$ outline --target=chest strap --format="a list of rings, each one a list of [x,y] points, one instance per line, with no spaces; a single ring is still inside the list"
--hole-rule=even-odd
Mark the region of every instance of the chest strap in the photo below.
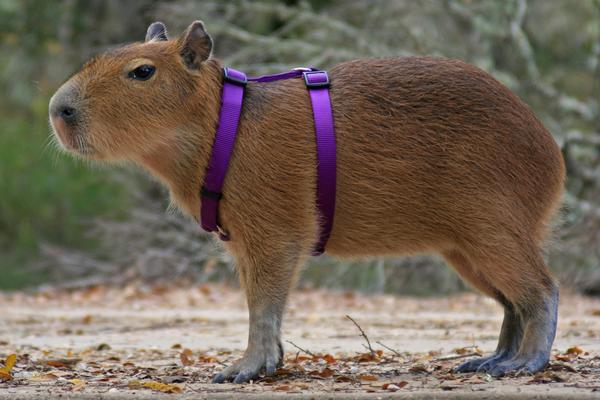
[[[204,230],[218,233],[221,240],[231,240],[228,234],[218,222],[218,207],[222,196],[222,188],[233,150],[243,103],[244,90],[248,81],[259,82],[269,82],[285,79],[303,77],[311,99],[317,148],[317,206],[319,213],[319,238],[311,255],[319,255],[323,253],[332,229],[335,207],[336,185],[336,147],[332,108],[329,93],[329,79],[326,72],[310,68],[299,68],[279,74],[248,78],[243,72],[230,68],[223,68],[223,83],[220,114],[211,155],[201,190],[201,224]]]

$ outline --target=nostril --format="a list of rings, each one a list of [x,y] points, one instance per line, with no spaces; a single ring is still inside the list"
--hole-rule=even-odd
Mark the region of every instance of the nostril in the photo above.
[[[66,106],[62,108],[61,108],[59,112],[59,115],[66,121],[72,121],[75,117],[76,111],[75,109],[71,107]]]

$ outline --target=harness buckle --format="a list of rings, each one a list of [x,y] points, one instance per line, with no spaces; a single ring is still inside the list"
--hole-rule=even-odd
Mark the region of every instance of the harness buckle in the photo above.
[[[247,85],[248,81],[247,76],[243,72],[232,69],[226,66],[223,70],[223,79],[226,81],[243,87]]]
[[[328,88],[330,85],[329,77],[325,71],[314,71],[310,70],[312,71],[307,71],[303,72],[303,75],[307,88]]]

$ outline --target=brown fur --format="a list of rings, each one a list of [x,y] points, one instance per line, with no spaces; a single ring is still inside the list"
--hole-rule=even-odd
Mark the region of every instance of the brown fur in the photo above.
[[[555,287],[540,254],[540,246],[561,196],[566,171],[558,146],[527,105],[486,72],[460,61],[428,56],[350,61],[329,70],[337,143],[337,199],[333,229],[326,253],[344,258],[434,252],[443,255],[470,284],[504,304],[518,304],[523,313],[541,307],[539,295]],[[233,239],[224,245],[235,257],[251,312],[260,315],[281,312],[295,273],[317,240],[315,135],[309,97],[301,78],[269,83],[248,84],[238,134],[219,212],[222,223]],[[86,113],[82,123],[70,132],[84,144],[78,149],[92,159],[127,159],[146,167],[169,187],[174,201],[187,213],[199,221],[200,188],[215,133],[221,88],[221,62],[211,58],[190,69],[181,58],[182,41],[154,41],[129,46],[98,57],[86,65],[70,82],[78,94],[77,105]],[[139,82],[126,78],[126,72],[141,61],[146,59],[158,68],[152,82]],[[275,328],[259,325],[251,329],[247,357],[251,357],[257,330],[279,329],[280,316]]]

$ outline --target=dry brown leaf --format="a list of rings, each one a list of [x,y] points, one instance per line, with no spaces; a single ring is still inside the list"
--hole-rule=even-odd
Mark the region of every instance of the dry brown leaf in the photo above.
[[[136,389],[145,388],[165,393],[181,393],[184,391],[180,385],[170,384],[166,384],[161,382],[153,381],[147,381],[143,382],[135,380],[127,382],[130,389]]]
[[[13,378],[11,374],[2,370],[0,370],[0,382],[3,382],[12,380]]]
[[[159,382],[154,381],[144,382],[143,387],[158,391],[165,393],[179,393],[183,392],[183,390],[180,385],[172,384],[166,384]]]
[[[11,371],[13,368],[16,362],[17,356],[14,354],[10,354],[6,359],[4,363],[4,367],[0,368],[0,381],[5,381],[12,380],[12,376]]]
[[[418,363],[416,364],[415,364],[409,368],[408,372],[417,373],[426,373],[431,372],[430,367],[423,363]]]
[[[560,382],[564,382],[568,380],[565,376],[552,371],[547,370],[543,372],[537,373],[533,378],[533,379],[528,382],[529,384],[536,383],[543,383]]]
[[[334,371],[327,367],[320,371],[312,371],[310,374],[311,376],[324,378],[328,378],[334,375]]]
[[[198,362],[203,363],[218,363],[218,359],[215,357],[214,356],[200,355],[198,358]]]
[[[193,365],[193,362],[186,351],[184,351],[180,353],[180,360],[183,366],[188,366]]]
[[[585,352],[584,351],[584,350],[577,346],[574,346],[567,349],[566,354],[570,354],[579,355]]]
[[[62,358],[64,359],[52,359],[40,360],[40,362],[39,363],[43,365],[50,366],[58,368],[69,368],[74,366],[82,360],[79,358],[72,358],[70,359],[66,358]]]
[[[373,375],[361,375],[360,378],[360,380],[367,381],[377,381],[378,379],[378,377]]]
[[[333,364],[336,363],[336,359],[330,354],[326,354],[320,358],[322,358],[324,360],[329,364]]]

